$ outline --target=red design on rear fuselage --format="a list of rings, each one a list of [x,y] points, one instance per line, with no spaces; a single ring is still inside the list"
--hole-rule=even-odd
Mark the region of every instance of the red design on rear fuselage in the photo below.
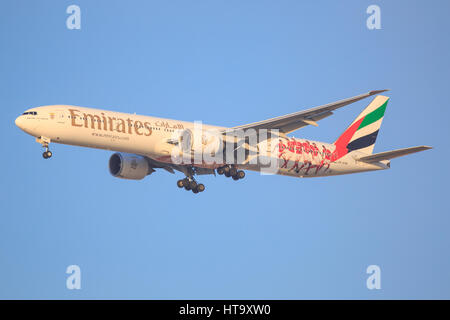
[[[338,154],[342,154],[335,150],[332,152],[323,145],[321,151],[315,142],[310,142],[306,140],[299,141],[294,138],[291,138],[286,141],[279,139],[278,150],[279,152],[278,157],[284,161],[280,168],[285,169],[289,172],[294,171],[299,175],[301,170],[305,169],[303,175],[310,175],[312,174],[317,175],[323,168],[323,172],[325,172],[330,168],[330,163],[338,158]],[[291,166],[290,162],[294,162]]]

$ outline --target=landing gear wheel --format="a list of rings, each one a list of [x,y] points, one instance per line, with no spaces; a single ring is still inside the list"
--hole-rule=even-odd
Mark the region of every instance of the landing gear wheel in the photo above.
[[[204,185],[200,183],[200,184],[197,185],[197,189],[199,192],[203,192],[205,190],[205,186]]]
[[[224,169],[225,168],[221,167],[217,169],[217,173],[220,175],[223,175],[224,173]]]
[[[192,190],[195,190],[197,187],[197,182],[195,180],[191,180],[193,181],[190,181],[189,185]]]
[[[51,158],[52,156],[52,152],[48,150],[49,151],[45,151],[43,154],[43,158],[46,159]]]
[[[237,174],[232,176],[233,180],[237,181],[238,179],[239,181],[239,178]]]
[[[231,175],[229,171],[227,172],[226,170],[224,174],[226,177],[230,177]]]
[[[195,189],[192,189],[192,192],[195,194],[199,193],[199,191],[196,187]]]
[[[186,191],[187,189],[187,191],[191,190],[190,186],[188,185],[184,187]]]
[[[235,167],[231,167],[229,171],[231,176],[235,176],[237,173],[237,169]]]
[[[231,177],[230,172],[230,167],[228,166],[226,166],[223,168],[225,176],[229,177],[230,175]]]
[[[237,173],[237,175],[239,179],[243,179],[245,176],[245,172],[241,170],[240,169]]]
[[[183,188],[184,186],[184,181],[183,180],[179,180],[177,181],[177,185],[179,188]]]

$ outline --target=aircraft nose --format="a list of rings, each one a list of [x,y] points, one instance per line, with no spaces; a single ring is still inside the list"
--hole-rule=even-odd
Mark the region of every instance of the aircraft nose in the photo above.
[[[16,126],[22,129],[23,129],[24,125],[24,121],[23,116],[20,116],[16,118],[15,122]]]

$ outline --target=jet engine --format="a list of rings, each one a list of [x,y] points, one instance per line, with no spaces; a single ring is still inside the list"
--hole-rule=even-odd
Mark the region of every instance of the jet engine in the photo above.
[[[111,174],[115,177],[124,179],[139,180],[143,179],[154,171],[150,166],[148,162],[145,157],[133,154],[121,153],[114,153],[109,160],[109,169]]]

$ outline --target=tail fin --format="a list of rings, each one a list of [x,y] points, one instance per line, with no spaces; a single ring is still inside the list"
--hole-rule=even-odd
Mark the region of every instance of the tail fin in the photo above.
[[[373,100],[359,115],[341,135],[334,143],[336,147],[337,157],[339,158],[350,152],[357,150],[369,155],[372,154],[380,126],[382,122],[389,97],[379,95],[373,99]]]

